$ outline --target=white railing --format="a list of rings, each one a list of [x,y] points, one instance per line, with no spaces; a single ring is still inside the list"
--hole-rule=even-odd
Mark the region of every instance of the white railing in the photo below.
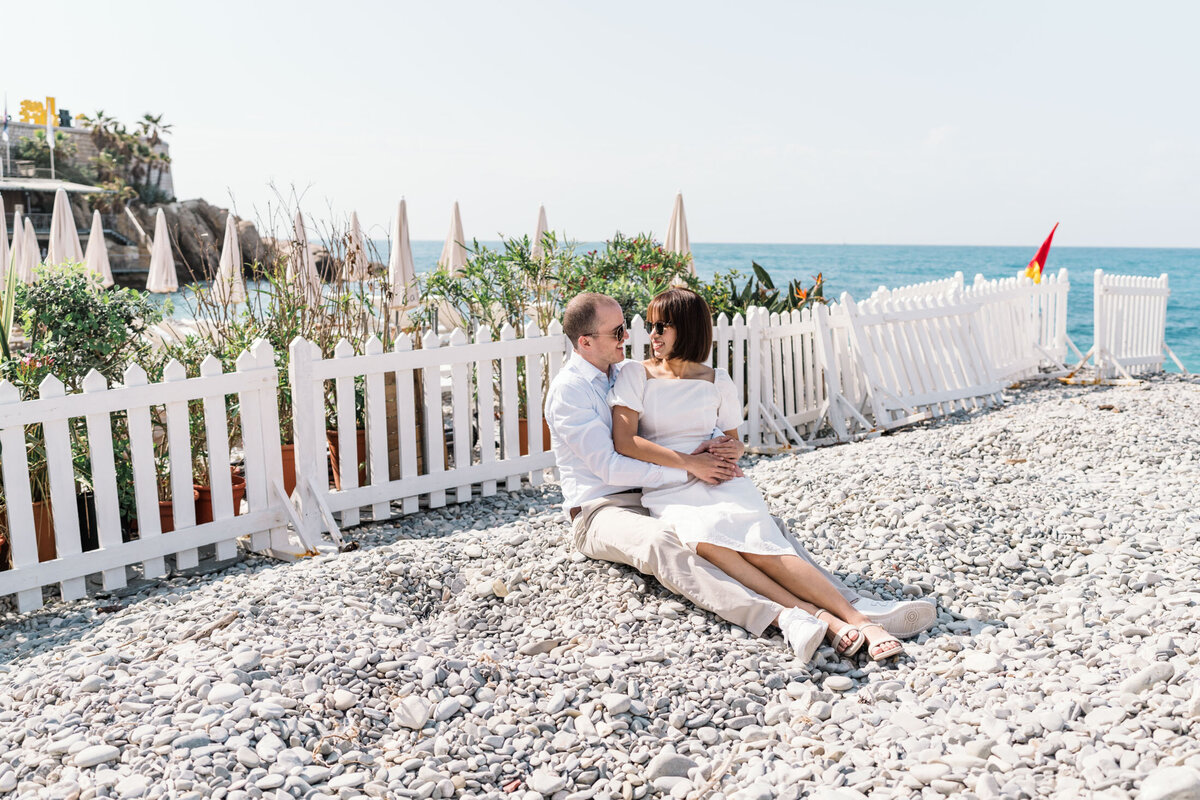
[[[1087,356],[1093,356],[1100,381],[1115,378],[1118,374],[1129,380],[1134,375],[1162,370],[1165,354],[1170,356],[1185,374],[1185,369],[1167,345],[1165,339],[1166,308],[1170,293],[1167,273],[1155,278],[1142,276],[1110,275],[1098,268],[1094,274],[1094,342]]]
[[[1068,273],[1065,268],[1037,283],[1022,274],[1007,279],[989,280],[976,274],[974,284],[963,291],[962,298],[979,305],[979,328],[992,363],[993,373],[1006,380],[1017,380],[1034,376],[1043,367],[1062,369],[1067,354],[1066,305],[1069,289]]]
[[[992,370],[977,320],[978,305],[943,295],[932,298],[912,298],[869,300],[860,306],[846,293],[840,300],[849,319],[852,344],[866,379],[868,398],[876,427],[889,428],[986,404],[998,403],[1003,385]]]
[[[290,506],[273,487],[282,476],[278,437],[277,376],[272,348],[261,341],[237,360],[237,372],[223,374],[219,362],[210,356],[200,367],[201,377],[186,379],[184,367],[174,360],[166,366],[163,383],[150,384],[142,367],[133,364],[124,371],[124,385],[112,388],[96,370],[85,378],[82,394],[65,394],[63,384],[52,375],[41,381],[38,399],[21,401],[16,386],[0,381],[0,443],[12,568],[0,572],[0,596],[15,594],[20,611],[41,607],[43,587],[58,584],[64,601],[84,597],[87,577],[99,574],[105,591],[126,586],[126,567],[140,563],[145,578],[166,575],[165,557],[173,555],[176,569],[196,567],[199,548],[214,545],[218,561],[234,557],[238,537],[249,535],[252,549],[286,548]],[[197,525],[188,404],[202,402],[208,463],[224,466],[208,470],[213,521]],[[98,550],[82,551],[72,434],[86,440],[87,466],[94,498]],[[138,538],[124,541],[119,506],[117,458],[131,466]],[[230,456],[231,431],[239,431],[244,453],[246,513],[234,508]],[[44,448],[46,486],[37,479],[39,493],[49,492],[35,503],[31,484],[29,452]],[[170,496],[184,501],[172,503],[173,532],[162,532],[159,484],[169,480]],[[230,426],[225,401],[236,396],[239,411],[237,428]],[[162,473],[156,465],[155,442],[167,449]],[[125,426],[128,437],[114,437],[114,423]]]
[[[929,281],[892,288],[880,285],[867,300],[874,300],[920,298],[935,297],[962,291],[964,287],[963,273],[959,271],[949,278]]]
[[[539,486],[544,469],[554,466],[553,455],[543,448],[542,404],[545,388],[561,368],[571,349],[556,320],[544,337],[531,323],[522,339],[506,324],[495,341],[489,328],[480,327],[471,343],[460,329],[452,332],[445,347],[435,333],[427,332],[416,350],[408,337],[401,337],[389,353],[375,336],[368,340],[361,355],[346,341],[339,342],[333,358],[322,360],[315,346],[300,338],[291,344],[290,378],[293,391],[297,491],[305,533],[311,536],[324,527],[339,537],[331,514],[340,513],[341,526],[357,525],[364,510],[376,521],[393,516],[391,502],[400,501],[402,513],[416,512],[420,498],[432,509],[453,502],[470,501],[477,485],[482,496],[493,495],[502,480],[507,490],[519,489],[523,478]],[[338,435],[341,489],[330,488],[326,476],[325,390],[331,381],[336,408],[333,431]],[[357,453],[355,381],[363,382],[366,453]],[[365,485],[359,485],[359,463],[365,464]],[[449,387],[443,387],[442,373],[449,366]],[[525,420],[526,435],[521,437],[520,420]],[[388,453],[399,449],[394,465]]]

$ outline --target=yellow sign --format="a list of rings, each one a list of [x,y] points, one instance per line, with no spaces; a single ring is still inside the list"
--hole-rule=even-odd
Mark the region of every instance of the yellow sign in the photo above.
[[[20,121],[37,125],[46,125],[48,118],[52,127],[58,125],[55,97],[45,97],[45,103],[29,100],[22,100],[20,106]]]

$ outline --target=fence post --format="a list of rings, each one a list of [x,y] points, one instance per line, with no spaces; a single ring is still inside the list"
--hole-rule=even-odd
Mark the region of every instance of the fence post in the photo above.
[[[297,337],[290,343],[289,380],[292,395],[293,443],[298,496],[300,501],[300,518],[306,534],[316,537],[321,529],[321,515],[313,492],[321,485],[317,480],[327,481],[327,476],[318,476],[318,467],[324,467],[325,460],[323,456],[328,447],[318,447],[323,437],[323,415],[320,401],[323,396],[320,385],[314,386],[312,362],[314,346],[301,337]],[[261,418],[266,419],[266,409],[260,409]],[[318,402],[314,404],[314,396]]]
[[[766,343],[764,332],[764,324],[765,308],[751,307],[746,312],[748,332],[747,343],[747,404],[748,446],[758,446],[762,444],[762,430],[761,409],[763,373],[763,348]]]
[[[1106,312],[1103,287],[1104,273],[1102,269],[1096,269],[1094,273],[1093,302],[1093,314],[1094,328],[1093,335],[1094,361],[1097,371],[1099,380],[1104,380],[1107,376],[1107,336],[1105,316]]]
[[[0,430],[0,468],[3,472],[8,520],[8,534],[10,539],[12,566],[13,570],[34,567],[38,564],[38,558],[24,427],[17,425]],[[17,592],[17,609],[22,613],[43,607],[41,587]],[[22,402],[18,388],[6,380],[0,380],[0,404],[14,404]]]
[[[431,475],[444,473],[446,464],[446,458],[441,385],[441,365],[434,365],[423,369],[424,407],[424,436],[426,473]],[[446,493],[444,489],[431,491],[428,495],[428,508],[438,508],[446,506]],[[428,330],[422,340],[423,350],[439,349],[441,345],[438,334],[433,330]]]
[[[82,552],[76,502],[72,454],[66,418],[43,422],[43,433],[53,519],[54,537],[58,558],[70,555],[77,555]],[[86,593],[84,577],[64,579],[60,584],[63,601],[71,601],[84,597]],[[52,375],[47,375],[39,385],[39,397],[43,399],[64,397],[65,391],[62,381]],[[189,479],[189,501],[191,496]]]
[[[375,372],[366,376],[364,381],[366,428],[366,454],[359,455],[368,461],[368,485],[389,483],[388,447],[385,380],[383,372]],[[372,519],[377,522],[391,517],[391,504],[385,500],[372,505]],[[383,345],[378,336],[372,334],[365,344],[364,351],[366,355],[375,356],[383,355]]]
[[[119,547],[122,542],[113,442],[112,419],[108,412],[86,415],[86,421],[97,521],[98,544],[104,549]],[[82,387],[84,393],[96,396],[108,391],[108,383],[104,376],[93,368],[84,379]],[[105,590],[122,588],[127,584],[124,566],[103,570],[102,579]]]
[[[340,486],[342,491],[358,488],[358,464],[363,455],[357,452],[356,392],[354,376],[340,376],[335,379],[335,417],[338,434],[339,452]],[[352,359],[356,354],[354,346],[343,337],[334,347],[334,359]],[[342,527],[351,527],[360,523],[360,509],[356,506],[340,511],[340,522]],[[318,424],[318,431],[326,431],[323,414]]]

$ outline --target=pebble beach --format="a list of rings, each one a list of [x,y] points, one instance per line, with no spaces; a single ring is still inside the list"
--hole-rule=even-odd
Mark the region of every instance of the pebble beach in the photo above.
[[[771,798],[1180,798],[1200,795],[1200,380],[1169,374],[1131,386],[1091,387],[1039,382],[1007,390],[1005,404],[837,448],[746,459],[747,471],[817,559],[863,594],[882,599],[921,597],[937,601],[938,622],[890,663],[842,659],[825,646],[809,664],[798,662],[779,636],[756,637],[696,608],[628,568],[588,560],[573,551],[554,483],[349,531],[358,549],[287,564],[251,555],[222,569],[138,585],[124,595],[91,598],[21,616],[0,600],[0,796],[24,798],[518,798],[522,800],[638,800],[649,797],[767,800]]]

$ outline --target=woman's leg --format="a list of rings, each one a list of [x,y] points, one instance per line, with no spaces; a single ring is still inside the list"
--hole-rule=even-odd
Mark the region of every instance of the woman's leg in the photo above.
[[[888,645],[880,650],[891,650],[894,638],[879,626],[870,624],[870,620],[862,613],[849,604],[840,592],[821,573],[805,560],[793,555],[764,555],[743,553],[738,554],[767,577],[794,595],[830,612],[850,624],[860,628],[874,650],[875,645]]]
[[[765,555],[745,553],[740,555],[751,565],[794,595],[830,612],[856,626],[869,622],[866,616],[856,610],[824,576],[805,560],[793,555]]]
[[[845,617],[834,610],[808,602],[793,593],[751,562],[746,555],[730,549],[705,543],[698,543],[696,549],[697,554],[709,561],[743,585],[786,607],[797,607],[813,615],[824,609],[827,613],[823,616],[829,625],[830,633],[837,637],[849,624]],[[852,607],[843,600],[843,604],[853,612]]]

